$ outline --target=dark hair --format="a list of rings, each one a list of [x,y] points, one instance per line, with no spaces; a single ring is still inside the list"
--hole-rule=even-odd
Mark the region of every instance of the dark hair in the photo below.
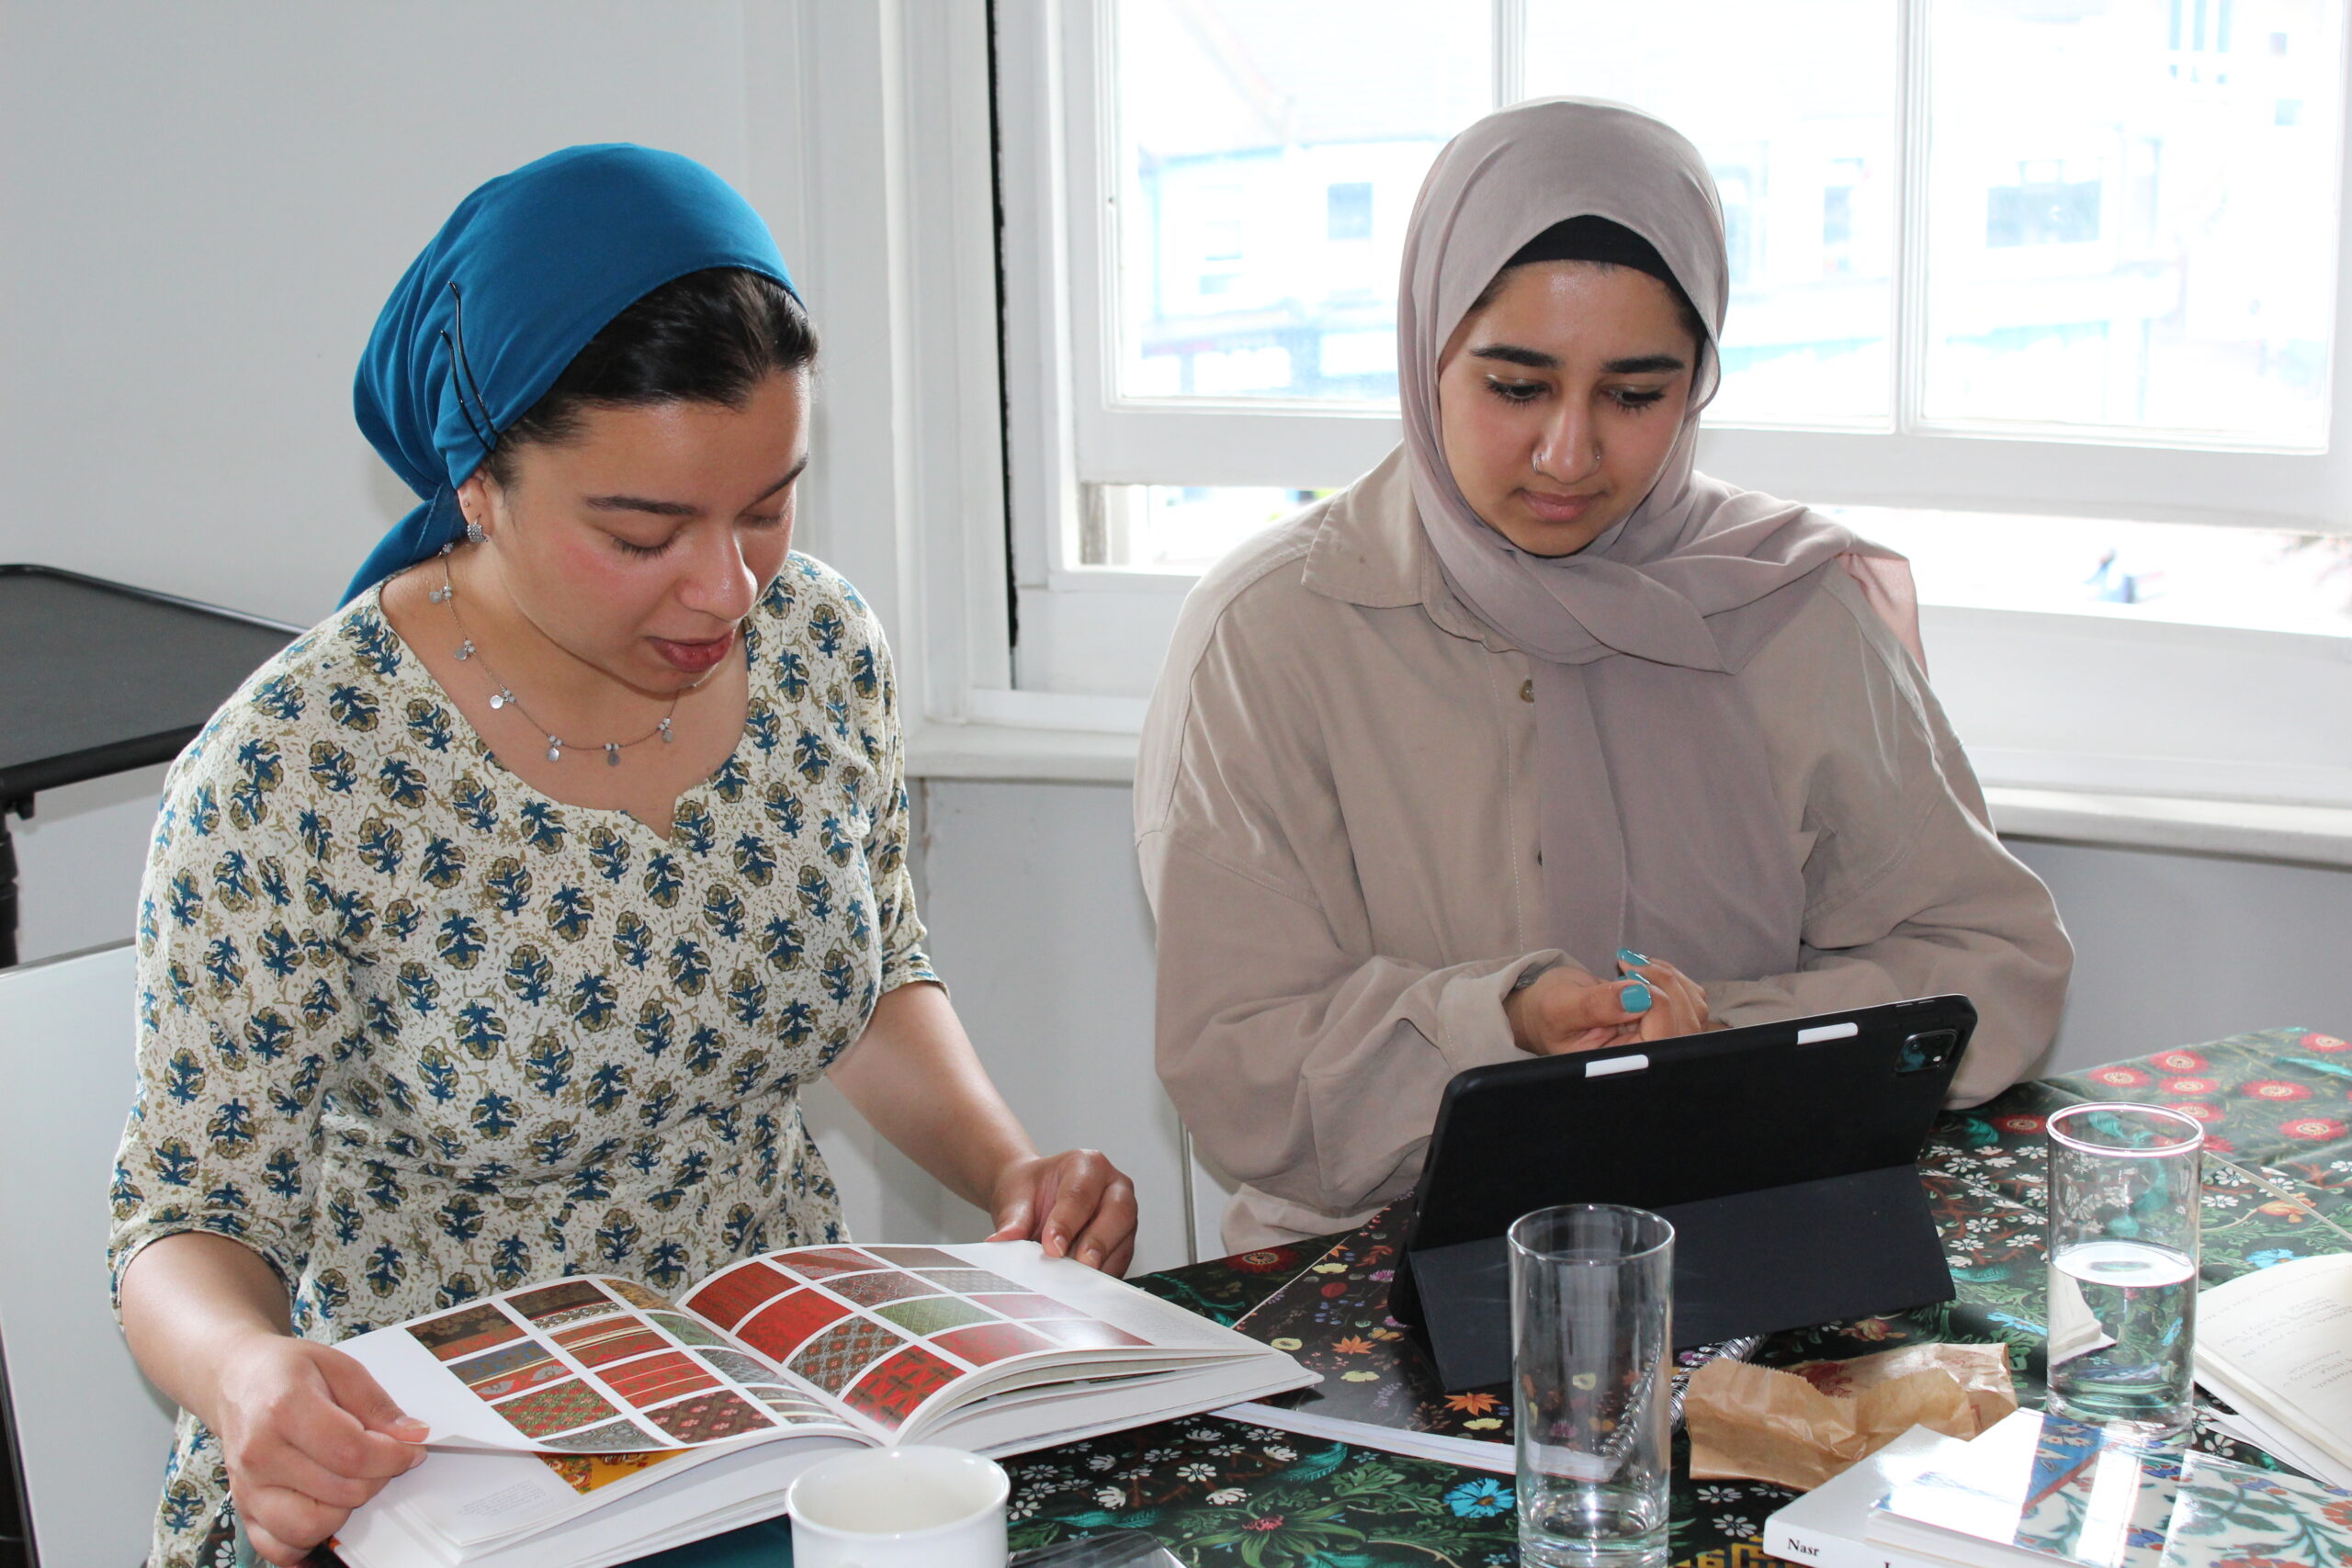
[[[502,433],[485,467],[502,484],[512,482],[511,456],[518,446],[570,440],[588,409],[690,401],[741,408],[758,383],[771,374],[800,369],[813,363],[817,353],[816,334],[797,298],[770,276],[738,268],[712,268],[684,275],[640,297],[597,333],[535,403]]]
[[[1657,278],[1667,287],[1684,327],[1702,349],[1712,340],[1704,321],[1655,245],[1634,230],[1599,215],[1584,214],[1556,222],[1530,240],[1508,259],[1470,306],[1465,317],[1486,308],[1498,295],[1510,275],[1520,267],[1549,261],[1580,261],[1605,267],[1628,267]]]

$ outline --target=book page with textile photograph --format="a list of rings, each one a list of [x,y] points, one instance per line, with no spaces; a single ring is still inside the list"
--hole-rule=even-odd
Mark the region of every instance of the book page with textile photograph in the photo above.
[[[854,1427],[800,1383],[740,1341],[680,1309],[676,1303],[631,1280],[580,1276],[502,1293],[429,1317],[355,1338],[342,1347],[369,1367],[409,1413],[431,1426],[435,1446],[526,1449],[555,1453],[609,1454],[673,1450],[755,1436]]]

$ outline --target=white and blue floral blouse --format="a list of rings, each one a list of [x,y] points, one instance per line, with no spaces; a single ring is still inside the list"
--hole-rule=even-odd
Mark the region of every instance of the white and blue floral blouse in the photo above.
[[[933,976],[911,896],[900,733],[888,649],[869,609],[831,569],[796,554],[743,629],[752,688],[743,739],[716,774],[680,796],[667,840],[623,812],[559,805],[506,772],[365,593],[256,672],[172,766],[149,860],[139,918],[138,1088],[113,1179],[115,1275],[146,1242],[191,1229],[229,1235],[255,1249],[289,1285],[296,1332],[331,1341],[535,1279],[592,1269],[673,1288],[759,1250],[842,1238],[836,1191],[802,1122],[797,1093],[862,1033],[880,993]],[[183,1415],[159,1512],[155,1568],[212,1568],[233,1541],[225,1469],[209,1433]]]

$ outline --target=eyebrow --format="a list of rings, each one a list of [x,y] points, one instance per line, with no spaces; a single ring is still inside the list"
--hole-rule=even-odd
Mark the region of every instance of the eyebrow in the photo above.
[[[1541,351],[1514,344],[1495,344],[1476,346],[1470,351],[1475,357],[1495,360],[1536,369],[1558,369],[1561,363],[1557,357]],[[1617,359],[1605,362],[1601,368],[1607,374],[1641,374],[1675,372],[1687,368],[1686,362],[1679,356],[1662,354]]]
[[[591,510],[601,512],[627,512],[668,517],[693,518],[702,515],[703,509],[691,503],[620,494],[585,496],[582,503]],[[802,476],[808,464],[808,457],[805,454],[788,472],[752,500],[752,506],[778,493]]]

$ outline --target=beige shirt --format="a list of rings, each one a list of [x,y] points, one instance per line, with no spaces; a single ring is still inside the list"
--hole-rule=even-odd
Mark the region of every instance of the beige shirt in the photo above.
[[[1538,839],[1532,664],[1452,594],[1420,531],[1399,457],[1246,545],[1209,572],[1186,602],[1143,734],[1136,801],[1142,876],[1159,924],[1157,1068],[1202,1152],[1245,1186],[1226,1214],[1225,1243],[1238,1251],[1351,1226],[1413,1184],[1445,1082],[1463,1068],[1520,1057],[1501,1003],[1517,982],[1566,959],[1612,976],[1614,954],[1565,954],[1548,947]],[[1807,895],[1798,973],[1699,978],[1718,1020],[1735,1026],[1943,992],[1970,995],[1982,1019],[1952,1088],[1953,1104],[1977,1103],[2012,1083],[2047,1047],[2056,1028],[2073,954],[2046,888],[1996,840],[1972,771],[1922,673],[1841,572],[1827,571],[1811,600],[1737,676],[1756,712]]]

